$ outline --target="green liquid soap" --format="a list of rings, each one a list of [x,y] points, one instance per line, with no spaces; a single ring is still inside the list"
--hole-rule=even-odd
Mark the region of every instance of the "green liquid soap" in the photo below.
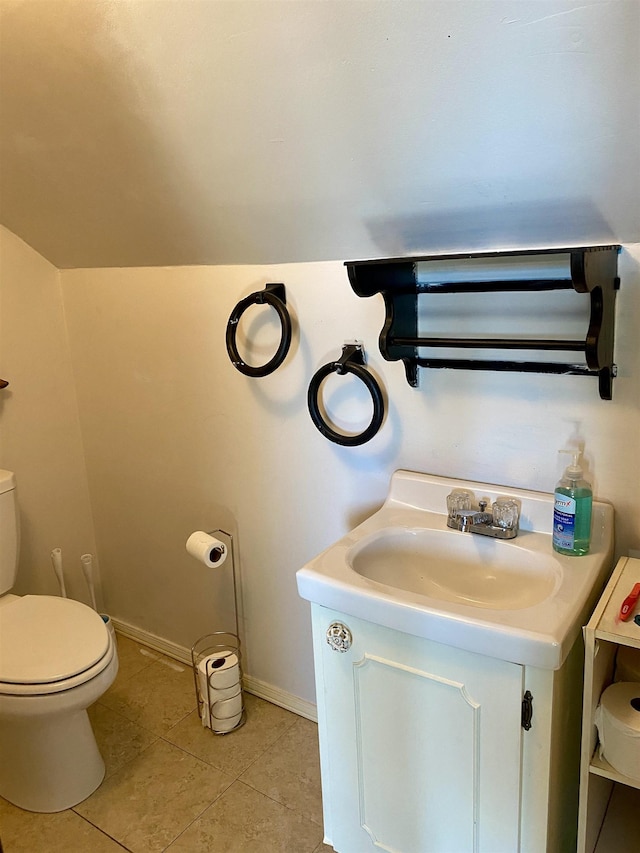
[[[553,537],[553,547],[556,552],[570,556],[580,556],[588,554],[590,545],[592,506],[592,491],[588,485],[582,485],[572,484],[572,486],[557,486],[555,492],[554,522]]]
[[[590,485],[583,477],[583,469],[579,464],[580,450],[562,450],[561,452],[573,455],[573,463],[566,468],[562,478],[555,486],[552,542],[554,551],[569,556],[582,556],[588,554],[590,545],[592,506],[592,490]]]

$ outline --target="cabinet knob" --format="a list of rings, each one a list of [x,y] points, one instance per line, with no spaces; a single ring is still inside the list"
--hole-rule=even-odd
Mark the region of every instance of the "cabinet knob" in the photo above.
[[[326,634],[326,640],[332,650],[344,653],[349,650],[352,644],[352,635],[350,630],[347,626],[340,622],[332,622],[328,628]]]

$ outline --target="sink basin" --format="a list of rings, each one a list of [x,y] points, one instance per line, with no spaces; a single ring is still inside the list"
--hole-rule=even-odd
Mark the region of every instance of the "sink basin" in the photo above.
[[[437,530],[421,528],[384,528],[352,546],[346,554],[347,564],[357,573],[380,584],[444,601],[455,602],[482,608],[518,610],[538,604],[552,595],[561,578],[557,562],[548,554],[533,552],[521,547],[505,549],[502,541],[474,535],[450,536],[451,530]]]
[[[593,502],[591,550],[585,557],[567,557],[552,550],[553,495],[398,470],[392,476],[389,492],[381,509],[298,571],[297,582],[300,595],[314,604],[410,634],[504,660],[545,669],[560,669],[611,572],[613,557],[613,507],[602,501]],[[513,540],[498,540],[446,527],[446,496],[454,489],[466,488],[489,503],[505,493],[520,502],[520,534]]]

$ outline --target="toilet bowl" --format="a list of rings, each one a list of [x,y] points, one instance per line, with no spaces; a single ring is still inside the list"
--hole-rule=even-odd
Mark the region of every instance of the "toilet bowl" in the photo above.
[[[86,798],[98,787],[104,776],[105,768],[86,711],[112,684],[119,669],[115,640],[99,614],[80,602],[69,599],[42,595],[0,596],[0,795],[23,809],[39,812],[56,812],[69,808]]]
[[[86,711],[112,684],[119,670],[115,639],[99,614],[87,606],[71,599],[42,595],[17,596],[9,592],[16,582],[20,536],[16,480],[13,472],[0,469],[0,795],[21,808],[38,812],[55,812],[67,809],[89,796],[103,780],[105,770]]]

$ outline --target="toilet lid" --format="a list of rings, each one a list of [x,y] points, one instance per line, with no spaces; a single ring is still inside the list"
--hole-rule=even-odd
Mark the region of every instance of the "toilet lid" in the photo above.
[[[109,636],[108,631],[100,615],[86,605],[71,599],[39,595],[26,595],[6,604],[0,610],[0,682],[20,684],[34,684],[51,682],[69,678],[91,667],[105,655],[109,647]]]

